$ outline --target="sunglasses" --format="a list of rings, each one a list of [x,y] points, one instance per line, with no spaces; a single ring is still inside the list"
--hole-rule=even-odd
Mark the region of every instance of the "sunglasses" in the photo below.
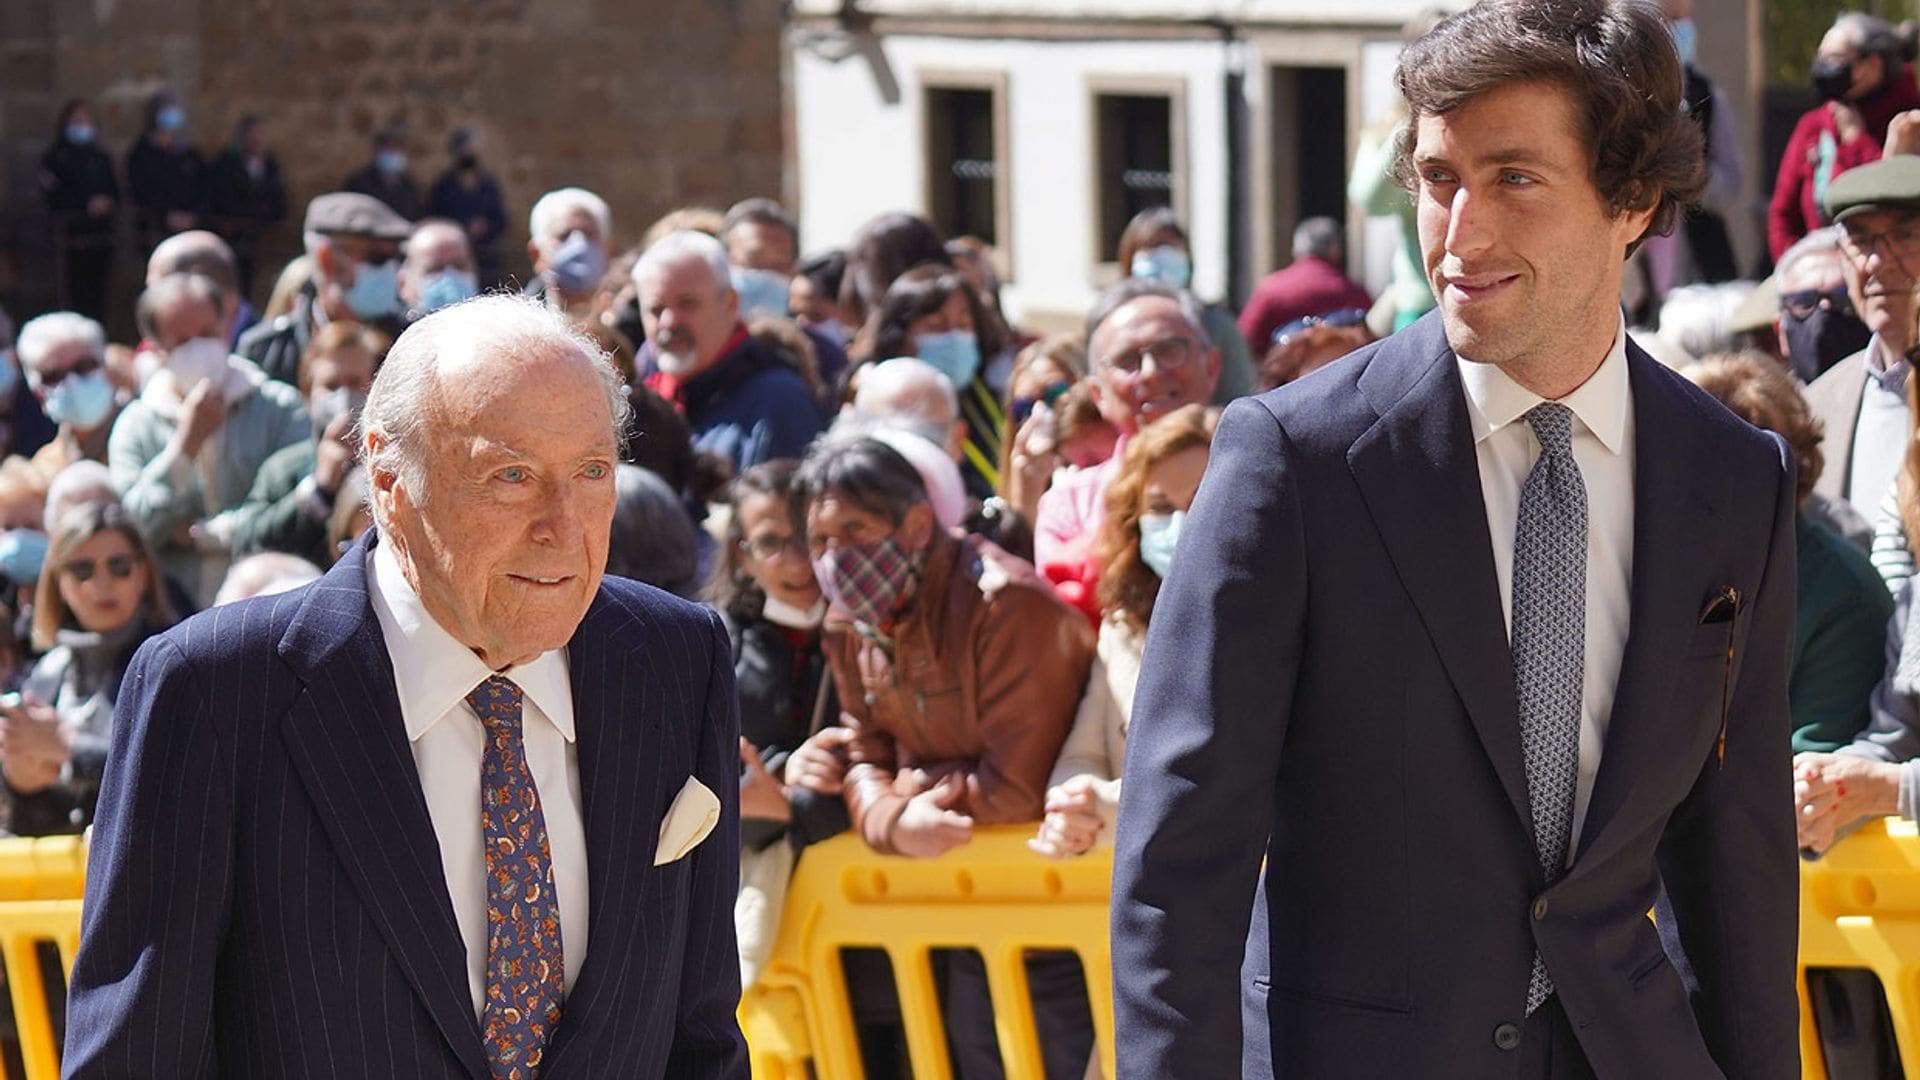
[[[1271,343],[1277,345],[1292,337],[1318,326],[1337,328],[1351,328],[1364,325],[1367,313],[1363,308],[1346,308],[1323,315],[1308,316],[1294,320],[1279,328],[1272,336]]]
[[[100,560],[75,560],[64,563],[60,570],[82,584],[89,581],[100,571],[103,563],[106,573],[116,580],[126,580],[132,576],[139,564],[134,555],[119,555]]]
[[[62,370],[38,374],[38,381],[43,388],[50,389],[59,385],[69,376],[83,377],[93,373],[102,367],[102,362],[98,357],[88,356],[82,358],[69,368]]]
[[[1051,384],[1038,395],[1031,397],[1016,397],[1010,404],[1008,415],[1013,426],[1017,427],[1026,421],[1038,405],[1044,404],[1051,408],[1055,403],[1071,389],[1072,382],[1060,381]]]

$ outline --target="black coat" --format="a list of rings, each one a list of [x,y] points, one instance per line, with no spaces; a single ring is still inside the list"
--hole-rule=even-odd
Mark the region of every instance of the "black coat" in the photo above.
[[[114,216],[93,217],[87,213],[88,202],[102,194],[118,202],[120,193],[111,158],[96,145],[78,145],[63,138],[55,141],[42,158],[39,180],[47,208],[66,231],[68,237],[109,235],[113,232]]]
[[[770,770],[778,773],[789,755],[819,727],[837,723],[840,708],[825,662],[817,631],[798,657],[785,629],[763,619],[739,620],[730,617],[726,620],[734,654],[734,669],[740,702],[741,734],[759,750]],[[742,845],[759,851],[784,835],[799,849],[844,831],[850,826],[844,800],[795,788],[789,795],[793,818],[787,826],[761,820],[742,820]]]

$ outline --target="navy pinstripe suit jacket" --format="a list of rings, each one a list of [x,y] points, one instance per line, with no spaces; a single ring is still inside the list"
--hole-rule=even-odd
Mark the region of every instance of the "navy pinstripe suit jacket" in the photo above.
[[[463,949],[444,881],[440,854],[404,731],[391,665],[366,587],[370,537],[318,582],[297,591],[202,613],[143,646],[124,679],[92,844],[80,951],[73,971],[64,1069],[68,1077],[487,1077]],[[639,583],[607,577],[569,646],[589,868],[590,947],[546,1055],[541,1077],[747,1077],[745,1047],[735,1019],[739,990],[732,916],[738,869],[737,712],[727,638],[716,615]],[[690,774],[722,798],[722,824],[688,856],[660,868],[652,865],[660,821]]]

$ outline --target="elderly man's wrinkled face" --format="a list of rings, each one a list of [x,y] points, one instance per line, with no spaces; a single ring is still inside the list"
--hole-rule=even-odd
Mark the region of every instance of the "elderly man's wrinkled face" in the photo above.
[[[416,497],[399,478],[375,474],[374,496],[393,535],[395,553],[430,615],[496,671],[566,645],[589,607],[604,572],[614,505],[617,452],[606,390],[590,361],[571,347],[558,343],[531,353],[441,359],[423,453],[424,490]]]

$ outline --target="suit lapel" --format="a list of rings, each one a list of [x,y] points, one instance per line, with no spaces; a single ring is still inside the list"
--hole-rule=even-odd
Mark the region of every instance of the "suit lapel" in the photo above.
[[[591,1039],[593,1031],[624,1019],[613,1014],[642,920],[633,904],[651,867],[657,838],[658,812],[649,805],[651,771],[642,766],[647,718],[655,713],[661,683],[650,656],[616,643],[635,640],[629,624],[638,616],[611,600],[603,586],[567,648],[573,695],[588,863],[590,908],[587,953],[546,1055],[549,1070],[557,1069],[570,1045]]]
[[[1677,734],[1661,721],[1673,715],[1668,706],[1681,660],[1700,615],[1703,582],[1698,569],[1721,531],[1700,466],[1712,460],[1710,449],[1700,444],[1701,420],[1673,381],[1678,378],[1630,345],[1629,358],[1635,417],[1634,527],[1629,634],[1623,654],[1604,747],[1574,865],[1600,862],[1636,829],[1636,818],[1624,814],[1633,793],[1646,783],[1650,765],[1672,757]],[[1657,800],[1640,800],[1640,811],[1658,812]]]
[[[1528,837],[1532,829],[1508,641],[1465,396],[1438,318],[1429,318],[1410,332],[1384,342],[1357,383],[1380,417],[1350,449],[1347,461],[1379,534]]]
[[[289,755],[350,879],[413,990],[439,1026],[443,1036],[475,1077],[488,1075],[470,994],[464,947],[447,892],[439,847],[407,740],[389,657],[369,598],[365,566],[375,540],[355,547],[312,589],[279,644],[279,654],[306,683],[282,724]]]

